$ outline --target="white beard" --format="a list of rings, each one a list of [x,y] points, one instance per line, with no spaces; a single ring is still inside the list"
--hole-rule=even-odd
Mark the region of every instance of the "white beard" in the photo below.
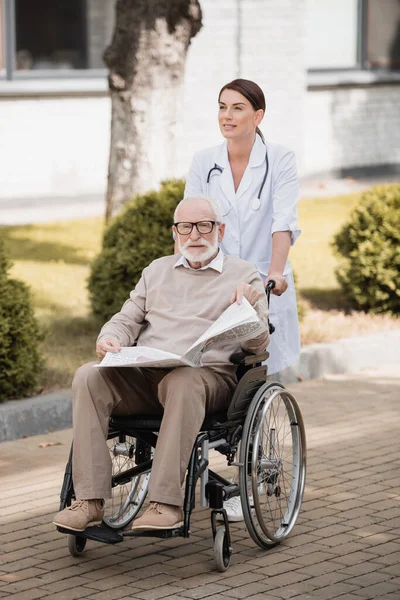
[[[178,248],[180,253],[185,257],[187,261],[192,262],[204,262],[208,260],[217,252],[218,248],[218,231],[216,228],[213,242],[211,243],[204,239],[203,237],[198,240],[208,248],[201,253],[197,254],[193,253],[186,248],[191,244],[191,239],[187,240],[183,246],[182,246],[178,237]]]

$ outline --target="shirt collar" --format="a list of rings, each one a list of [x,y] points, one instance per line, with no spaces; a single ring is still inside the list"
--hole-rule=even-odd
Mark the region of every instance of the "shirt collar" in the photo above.
[[[252,148],[251,153],[249,159],[249,165],[251,168],[260,166],[264,163],[266,155],[266,150],[267,152],[266,146],[259,134],[256,134],[256,138]]]
[[[210,263],[205,266],[198,269],[193,269],[189,264],[185,257],[181,255],[175,264],[173,268],[180,266],[193,270],[197,271],[204,270],[210,268],[222,274],[224,258],[224,254],[220,248],[217,255]]]
[[[250,154],[248,166],[252,168],[255,167],[261,166],[265,160],[266,152],[267,150],[266,145],[259,134],[256,134],[254,143]],[[216,157],[216,164],[224,169],[229,166],[228,150],[227,141],[224,141],[219,147]]]

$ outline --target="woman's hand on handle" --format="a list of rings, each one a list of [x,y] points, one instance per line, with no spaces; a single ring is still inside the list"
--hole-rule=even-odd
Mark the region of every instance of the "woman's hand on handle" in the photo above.
[[[270,280],[275,281],[275,285],[271,292],[273,294],[279,296],[285,292],[288,288],[288,284],[285,277],[281,274],[274,272],[270,272],[264,282],[265,288]]]

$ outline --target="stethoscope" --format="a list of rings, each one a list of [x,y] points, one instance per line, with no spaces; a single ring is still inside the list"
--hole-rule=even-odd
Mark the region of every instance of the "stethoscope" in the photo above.
[[[254,211],[260,210],[261,204],[261,195],[268,175],[269,167],[268,153],[266,149],[265,160],[266,166],[264,175],[259,191],[258,196],[252,200],[251,206]],[[224,169],[216,163],[214,163],[214,166],[210,169],[208,173],[206,182],[208,187],[209,187],[212,174],[216,171],[221,175]],[[230,206],[229,212],[221,216],[227,216],[232,208],[232,205],[229,199],[228,199]]]

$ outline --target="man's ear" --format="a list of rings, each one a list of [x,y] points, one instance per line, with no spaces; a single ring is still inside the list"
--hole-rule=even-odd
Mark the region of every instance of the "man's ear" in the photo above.
[[[225,223],[221,223],[218,227],[218,242],[220,243],[222,240],[224,236],[225,230]]]
[[[172,226],[172,236],[174,240],[175,242],[177,238],[177,234],[175,226]]]

